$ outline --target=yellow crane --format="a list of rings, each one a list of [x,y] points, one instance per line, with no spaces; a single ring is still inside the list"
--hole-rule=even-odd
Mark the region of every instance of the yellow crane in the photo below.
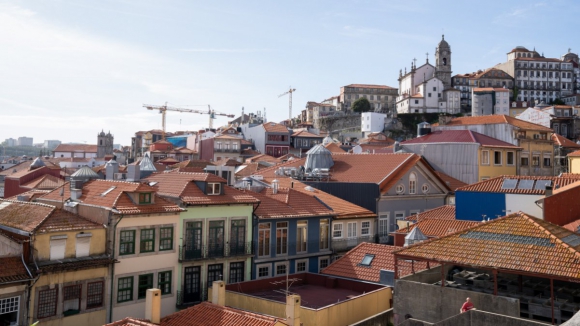
[[[290,86],[289,90],[280,95],[279,94],[279,98],[286,95],[287,94],[289,94],[289,118],[291,121],[292,117],[292,93],[296,91],[296,89],[294,89],[291,87]]]
[[[208,109],[207,111],[203,110],[187,109],[167,106],[167,102],[166,104],[161,106],[155,105],[144,104],[143,106],[149,110],[158,110],[161,115],[162,113],[162,129],[163,133],[162,135],[162,139],[165,140],[166,124],[166,112],[169,111],[184,112],[188,113],[209,114],[209,128],[212,129],[213,127],[213,120],[216,119],[216,116],[225,116],[231,118],[235,117],[235,115],[222,113],[211,109],[210,105],[207,105]]]

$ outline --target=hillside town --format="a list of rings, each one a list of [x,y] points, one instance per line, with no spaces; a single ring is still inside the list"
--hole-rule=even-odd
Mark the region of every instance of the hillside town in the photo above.
[[[69,143],[14,135],[0,144],[0,325],[108,325],[113,326],[274,325],[278,326],[347,325],[367,326],[488,325],[580,325],[580,176],[580,58],[570,48],[558,58],[545,57],[542,52],[515,44],[498,65],[461,73],[452,71],[452,35],[442,35],[435,47],[434,58],[414,59],[397,74],[398,85],[349,84],[307,102],[302,110],[292,112],[292,88],[283,95],[290,97],[288,120],[268,121],[265,109],[223,113],[211,109],[198,110],[170,105],[135,104],[162,116],[162,129],[143,130],[139,124],[126,124],[134,135],[131,139],[117,139],[107,125],[95,126],[94,140]],[[165,115],[201,113],[208,126],[198,130],[166,130]],[[219,115],[229,120],[223,125],[213,125]]]

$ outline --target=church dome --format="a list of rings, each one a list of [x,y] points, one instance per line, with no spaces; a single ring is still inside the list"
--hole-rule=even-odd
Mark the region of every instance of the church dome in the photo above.
[[[438,47],[439,48],[440,48],[444,47],[449,48],[449,44],[444,40],[444,35],[442,35],[442,40],[439,42]]]
[[[99,136],[103,137],[104,135],[105,137],[105,134],[103,130],[99,133]]]

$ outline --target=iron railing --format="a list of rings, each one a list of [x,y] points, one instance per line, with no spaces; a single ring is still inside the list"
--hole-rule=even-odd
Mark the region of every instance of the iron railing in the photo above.
[[[367,235],[369,236],[365,236],[350,238],[332,239],[332,251],[337,252],[346,251],[351,249],[364,242],[368,242],[375,243],[375,235]]]
[[[244,242],[240,243],[236,243],[212,245],[192,246],[182,245],[184,246],[179,246],[179,260],[182,261],[201,260],[206,259],[228,257],[252,255],[252,242]]]

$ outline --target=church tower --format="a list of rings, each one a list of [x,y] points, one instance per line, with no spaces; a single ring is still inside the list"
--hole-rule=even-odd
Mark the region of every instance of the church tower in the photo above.
[[[98,134],[97,147],[97,157],[102,158],[106,156],[104,155],[108,155],[113,154],[113,144],[114,138],[113,136],[109,131],[106,135],[103,130],[102,132]]]
[[[449,45],[444,39],[444,35],[442,35],[442,39],[437,46],[435,54],[436,68],[435,76],[443,82],[445,89],[451,88],[451,76],[452,72],[451,67],[451,50]]]

